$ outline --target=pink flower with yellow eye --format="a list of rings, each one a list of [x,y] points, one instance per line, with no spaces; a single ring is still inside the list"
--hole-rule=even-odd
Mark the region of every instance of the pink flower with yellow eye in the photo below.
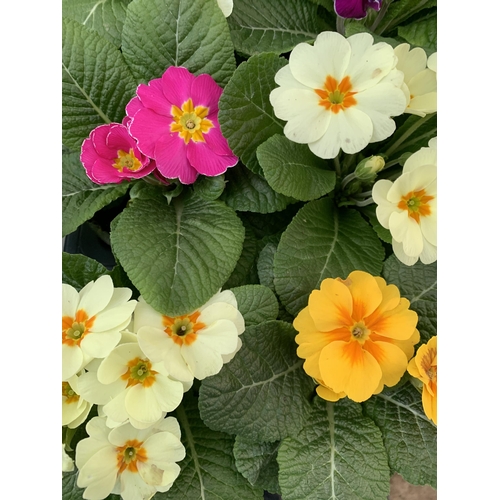
[[[126,126],[118,123],[111,123],[99,126],[92,131],[89,137],[83,142],[80,159],[88,176],[96,184],[119,183],[126,179],[142,178],[154,170],[156,164],[140,152],[135,141],[130,135]]]
[[[210,176],[220,175],[238,162],[238,158],[233,154],[221,132],[217,117],[219,99],[223,91],[209,75],[203,74],[196,77],[185,68],[172,66],[168,68],[161,78],[152,80],[147,85],[141,84],[137,90],[137,96],[130,101],[126,108],[127,115],[131,118],[129,129],[132,136],[137,140],[140,151],[151,158],[155,159],[158,171],[167,179],[178,178],[182,184],[192,184],[199,174]]]

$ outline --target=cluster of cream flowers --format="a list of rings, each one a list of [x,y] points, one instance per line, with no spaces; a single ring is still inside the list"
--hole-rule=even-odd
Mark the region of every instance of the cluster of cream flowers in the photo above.
[[[201,379],[218,373],[224,364],[232,359],[241,346],[240,334],[245,330],[245,324],[232,291],[219,292],[200,308],[186,315],[170,317],[157,312],[140,297],[138,301],[130,300],[132,293],[128,288],[114,288],[110,276],[103,276],[89,283],[79,292],[69,285],[63,284],[62,343],[63,347],[62,424],[74,429],[86,420],[93,405],[98,405],[98,416],[91,419],[85,427],[89,437],[77,443],[75,463],[79,471],[77,485],[85,489],[84,498],[91,500],[105,499],[110,493],[119,494],[126,500],[148,500],[157,492],[167,492],[180,472],[177,462],[184,458],[185,450],[180,440],[181,434],[177,419],[165,415],[176,409],[195,378]],[[72,470],[72,464],[63,447],[63,470]]]

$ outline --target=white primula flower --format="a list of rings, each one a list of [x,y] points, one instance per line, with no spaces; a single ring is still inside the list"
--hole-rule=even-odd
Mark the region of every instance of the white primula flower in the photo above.
[[[92,404],[81,397],[79,390],[79,378],[75,375],[67,381],[62,382],[62,425],[68,426],[70,428],[75,428],[85,421],[90,411]]]
[[[184,392],[190,388],[191,384],[185,385],[181,382],[170,378],[162,363],[153,363],[145,356],[137,342],[118,345],[103,361],[95,360],[88,367],[89,371],[80,377],[80,389],[85,398],[98,405],[103,405],[102,413],[108,417],[107,427],[112,427],[129,421],[135,427],[141,429],[147,428],[162,418],[169,412],[174,410],[181,402]]]
[[[384,140],[394,132],[395,124],[391,117],[402,114],[407,104],[401,87],[404,75],[395,68],[397,61],[393,48],[386,43],[373,43],[373,37],[366,33],[355,34],[347,39],[335,32],[322,32],[317,38],[313,46],[301,42],[291,52],[288,65],[278,71],[274,80],[281,86],[270,93],[270,101],[277,117],[287,121],[284,130],[285,136],[292,141],[308,145],[310,150],[319,157],[326,159],[336,157],[340,149],[351,154],[359,152],[370,143]]]
[[[169,417],[144,430],[138,430],[129,424],[125,424],[112,430],[106,427],[106,419],[102,417],[95,417],[85,426],[89,437],[79,441],[76,448],[76,464],[79,470],[77,485],[81,488],[86,488],[82,498],[90,500],[102,500],[112,493],[120,495],[125,500],[150,500],[155,493],[168,491],[179,474],[180,468],[177,463],[185,457],[185,449],[180,440],[181,434],[179,424],[175,418]]]
[[[106,275],[88,283],[79,293],[71,285],[62,284],[62,379],[66,381],[78,372],[89,362],[94,358],[104,358],[117,345],[120,339],[120,330],[125,329],[129,322],[136,304],[136,300],[129,300],[132,293],[128,288],[114,288],[111,276]]]
[[[218,5],[221,10],[226,18],[230,16],[232,12],[233,8],[233,0],[217,0]]]
[[[226,290],[216,294],[206,304],[191,313],[175,317],[170,317],[157,312],[140,297],[134,317],[134,328],[138,335],[138,341],[145,354],[154,362],[163,362],[167,370],[173,377],[183,381],[192,381],[193,377],[201,380],[219,372],[224,364],[232,359],[241,346],[240,334],[245,330],[244,318],[237,308],[237,303],[233,292]]]
[[[376,214],[381,225],[390,230],[393,240],[393,249],[396,256],[400,261],[409,266],[414,264],[420,259],[425,265],[437,261],[437,138],[429,140],[429,147],[424,147],[410,156],[404,164],[402,175],[393,182],[386,180],[379,180],[373,185],[372,196],[377,205]]]
[[[74,470],[74,462],[72,458],[66,453],[64,444],[62,444],[62,472],[70,472]]]
[[[437,111],[437,80],[436,76],[437,66],[437,53],[432,54],[428,59],[424,50],[418,47],[410,50],[410,44],[402,43],[393,50],[398,58],[397,69],[401,70],[404,74],[404,82],[401,88],[405,94],[407,102],[406,113],[414,114],[423,117],[429,113],[433,113]]]

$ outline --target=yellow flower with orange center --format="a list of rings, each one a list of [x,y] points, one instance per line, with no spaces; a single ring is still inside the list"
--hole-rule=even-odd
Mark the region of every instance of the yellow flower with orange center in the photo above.
[[[414,377],[423,382],[422,395],[422,403],[426,416],[430,419],[437,425],[437,336],[434,336],[425,344],[419,347],[414,358],[410,360],[408,367],[408,372]]]
[[[380,392],[384,386],[393,386],[398,383],[407,368],[408,362],[414,351],[413,346],[419,341],[419,333],[416,327],[418,319],[417,314],[409,309],[409,300],[400,297],[399,289],[394,285],[387,285],[385,280],[362,271],[352,271],[346,280],[329,278],[323,280],[319,290],[314,290],[309,297],[308,306],[299,313],[293,324],[299,333],[296,337],[298,356],[305,359],[304,370],[320,384],[317,393],[324,398],[334,402],[344,395],[357,402],[365,401],[371,396]]]
[[[191,97],[187,101],[182,104],[181,109],[174,105],[171,107],[171,113],[174,120],[170,126],[170,131],[178,133],[187,145],[191,140],[194,142],[205,142],[203,134],[208,132],[214,126],[211,120],[205,118],[209,113],[209,108],[204,106],[194,106]]]

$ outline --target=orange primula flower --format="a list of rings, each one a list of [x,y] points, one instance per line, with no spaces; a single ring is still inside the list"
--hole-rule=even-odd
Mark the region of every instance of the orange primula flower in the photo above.
[[[399,289],[394,285],[387,285],[385,280],[362,271],[352,271],[346,280],[327,278],[321,284],[320,290],[315,290],[310,294],[308,306],[300,312],[292,325],[300,332],[296,337],[298,356],[305,359],[304,370],[320,384],[317,393],[326,400],[335,401],[345,396],[357,402],[361,402],[382,391],[383,387],[396,385],[406,371],[409,359],[413,356],[414,346],[419,340],[420,336],[416,326],[418,319],[417,314],[409,309],[409,300],[400,297]]]

